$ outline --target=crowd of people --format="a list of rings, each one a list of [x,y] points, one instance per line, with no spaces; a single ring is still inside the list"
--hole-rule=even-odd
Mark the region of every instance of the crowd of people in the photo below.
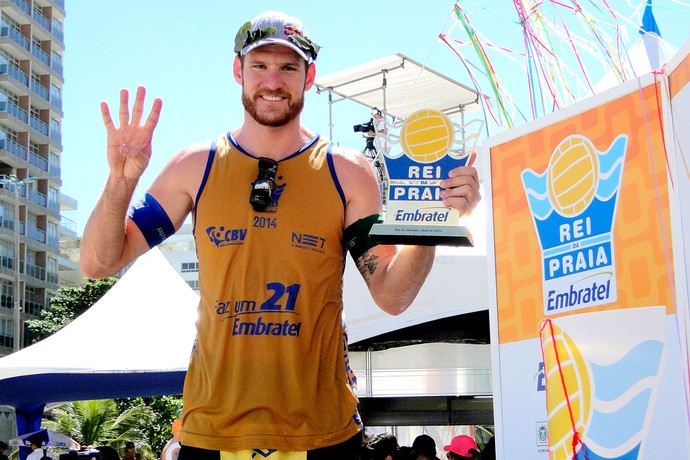
[[[29,439],[31,452],[26,456],[27,460],[42,460],[59,458],[61,460],[141,460],[141,454],[136,452],[136,448],[134,443],[130,441],[126,443],[124,452],[121,455],[116,449],[110,446],[86,447],[79,451],[71,450],[58,455],[53,453],[48,447],[44,445],[42,437],[33,437]],[[8,450],[8,446],[4,441],[0,441],[0,460],[9,460],[9,457],[4,453]]]
[[[436,444],[433,438],[426,434],[419,435],[414,440],[411,446],[400,446],[395,435],[387,432],[379,432],[366,437],[363,442],[361,454],[361,460],[439,460]],[[494,437],[490,439],[485,446],[483,451],[480,451],[474,439],[467,435],[459,435],[452,438],[451,442],[442,449],[447,460],[495,460]]]
[[[414,440],[411,446],[400,446],[395,435],[387,432],[381,432],[366,436],[363,440],[360,456],[361,460],[439,460],[436,443],[432,437],[426,434],[419,435]],[[494,437],[488,441],[481,452],[473,438],[466,435],[459,435],[452,438],[450,444],[443,447],[446,459],[451,460],[469,459],[474,460],[496,460]],[[90,460],[141,460],[141,454],[137,452],[134,443],[130,441],[126,443],[124,452],[120,455],[117,450],[110,446],[89,447],[79,452],[73,450],[59,455],[59,460],[76,460],[88,458]],[[32,453],[26,458],[40,460],[46,458],[53,459],[53,454],[42,446],[41,440],[31,440]],[[6,443],[0,440],[0,460],[9,460],[4,451],[8,448]]]

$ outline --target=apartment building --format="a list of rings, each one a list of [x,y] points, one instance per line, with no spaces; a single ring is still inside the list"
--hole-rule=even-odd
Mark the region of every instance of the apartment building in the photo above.
[[[62,229],[60,212],[61,206],[60,188],[62,144],[61,140],[64,37],[63,28],[65,13],[65,0],[0,0],[0,357],[28,344],[24,321],[35,318],[57,292],[61,262],[60,243]],[[17,305],[21,306],[17,323]]]
[[[194,226],[190,223],[185,223],[177,232],[158,246],[162,253],[170,263],[190,287],[198,293],[199,289],[198,284],[198,260],[196,252],[196,244],[192,232]]]

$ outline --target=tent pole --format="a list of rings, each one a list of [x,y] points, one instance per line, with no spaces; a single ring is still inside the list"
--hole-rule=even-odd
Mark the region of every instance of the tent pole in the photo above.
[[[333,123],[332,108],[333,100],[332,96],[332,92],[329,88],[328,94],[329,104],[328,102],[329,120],[329,139],[332,143],[333,141]]]
[[[465,112],[464,105],[460,105],[461,123],[462,148],[462,155],[460,156],[464,157],[466,153],[466,149],[465,136],[466,132],[465,125]]]

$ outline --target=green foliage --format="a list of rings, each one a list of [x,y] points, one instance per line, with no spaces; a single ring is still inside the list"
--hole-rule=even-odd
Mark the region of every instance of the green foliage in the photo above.
[[[27,328],[31,339],[31,343],[35,343],[53,334],[71,322],[87,310],[103,296],[119,280],[115,276],[100,280],[87,280],[86,284],[77,286],[63,286],[59,287],[57,296],[51,298],[48,308],[40,312],[40,318],[27,321]]]
[[[68,435],[83,446],[94,446],[109,445],[120,451],[124,451],[124,444],[128,441],[133,441],[136,445],[146,446],[148,442],[145,431],[152,418],[152,412],[147,406],[137,406],[122,410],[113,399],[100,400],[80,401],[65,404],[50,411],[41,426]]]
[[[78,401],[64,404],[47,413],[42,426],[69,436],[84,446],[95,446],[109,445],[123,455],[126,441],[135,442],[137,452],[142,454],[143,460],[155,460],[172,435],[172,425],[182,404],[181,398],[176,396]],[[33,344],[55,333],[71,322],[87,310],[109,291],[118,280],[115,276],[99,280],[90,279],[82,286],[60,286],[58,295],[51,298],[49,307],[41,312],[40,319],[30,320],[27,325]],[[107,386],[107,376],[104,376],[103,385]]]
[[[118,399],[117,403],[121,410],[126,410],[139,407],[144,407],[151,411],[151,419],[143,431],[148,442],[153,452],[161,452],[166,444],[172,437],[172,425],[178,413],[182,406],[182,399],[178,396],[161,396],[157,397],[140,397],[134,398]]]

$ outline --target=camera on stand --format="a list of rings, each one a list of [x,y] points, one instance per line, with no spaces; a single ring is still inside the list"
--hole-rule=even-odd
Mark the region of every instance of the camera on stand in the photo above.
[[[367,122],[355,125],[354,124],[353,131],[356,132],[361,132],[366,141],[366,145],[363,151],[364,155],[370,158],[374,158],[376,155],[376,149],[374,143],[375,136],[369,133],[375,132],[373,121],[373,117]]]
[[[373,118],[372,118],[367,122],[355,125],[354,126],[353,128],[354,132],[360,132],[364,133],[373,132],[375,131],[373,123]]]

